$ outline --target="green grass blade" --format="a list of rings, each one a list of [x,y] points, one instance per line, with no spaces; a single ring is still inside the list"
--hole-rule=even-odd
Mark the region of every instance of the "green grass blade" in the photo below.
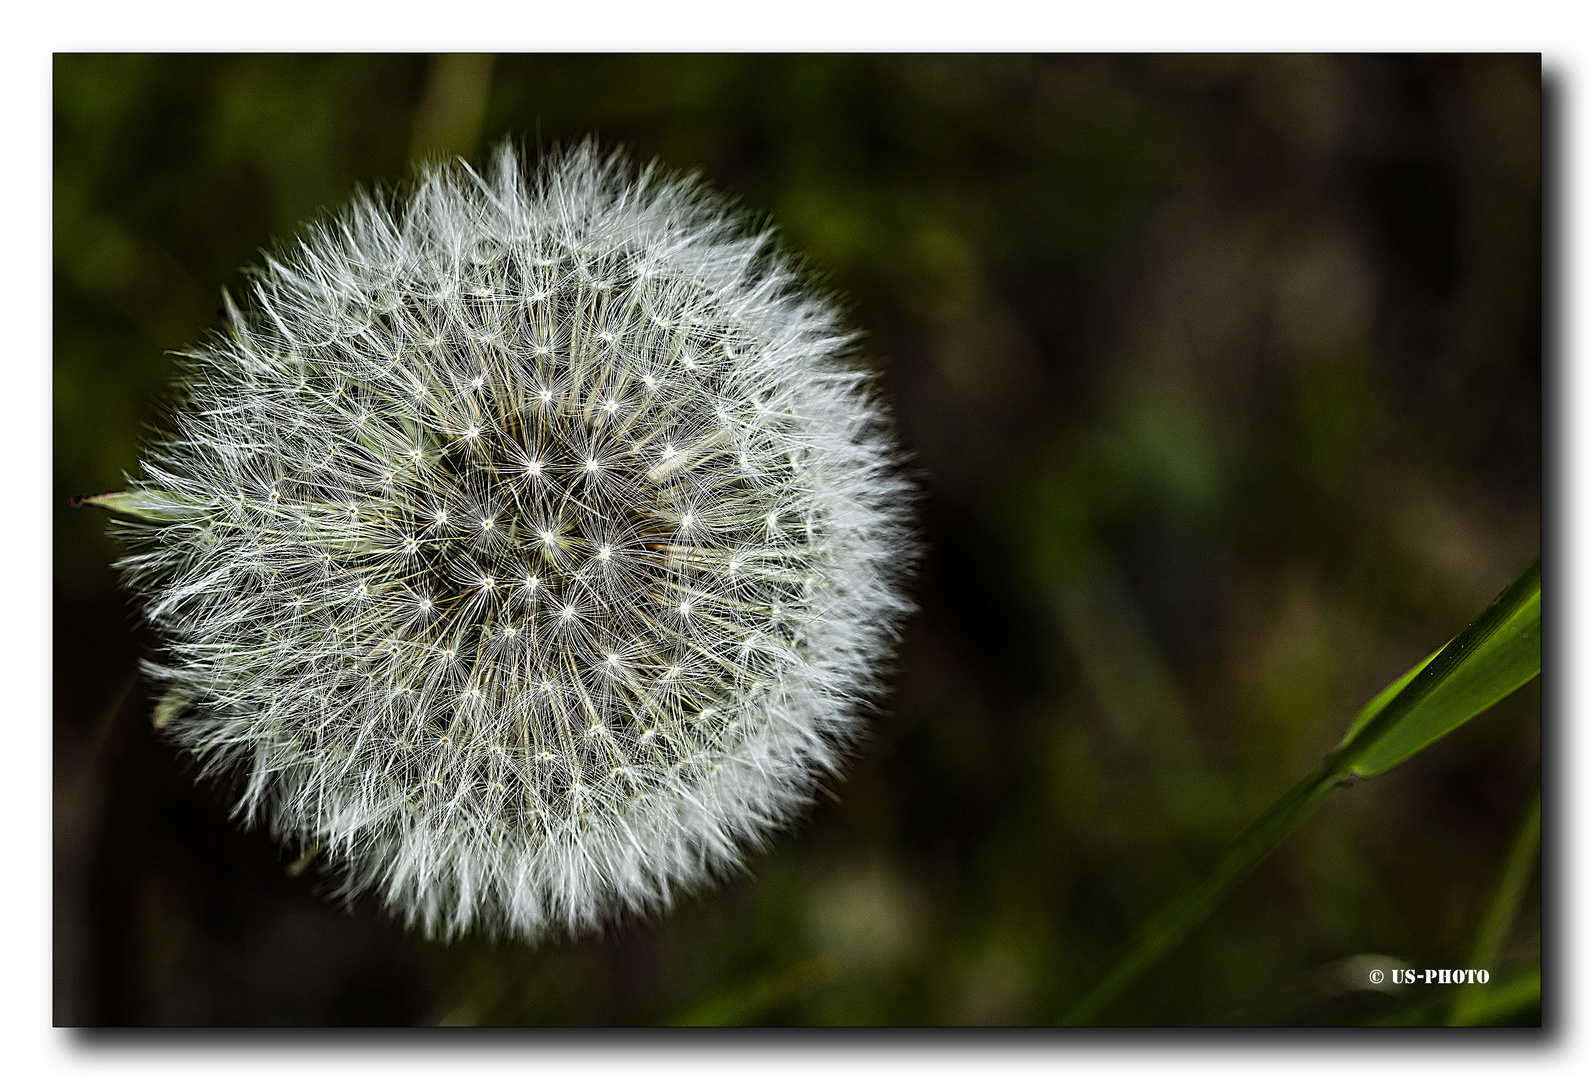
[[[761,978],[701,1005],[670,1022],[669,1026],[742,1026],[756,1023],[772,1010],[832,980],[835,976],[834,965],[828,957],[817,956],[804,959],[773,975]]]
[[[1347,732],[1346,739],[1352,739],[1359,733],[1375,718],[1380,715],[1388,704],[1420,673],[1444,650],[1442,646],[1382,690],[1364,706],[1353,720]]]
[[[1344,775],[1329,772],[1326,761],[1279,800],[1229,846],[1214,869],[1195,891],[1154,918],[1143,930],[1134,951],[1063,1018],[1063,1025],[1082,1025],[1094,1023],[1099,1014],[1152,967],[1163,959],[1202,923],[1248,872],[1329,794]]]
[[[1541,793],[1536,790],[1529,810],[1514,840],[1495,892],[1484,915],[1468,966],[1474,969],[1491,970],[1528,890],[1530,874],[1538,859],[1541,834]],[[1453,1026],[1476,1022],[1468,1018],[1481,1014],[1489,985],[1467,984],[1458,991],[1454,1000],[1449,1021]]]
[[[1451,1019],[1451,1023],[1468,1026],[1485,1026],[1509,1019],[1541,1003],[1541,968],[1536,967],[1500,981],[1487,984],[1465,1013]]]
[[[1135,948],[1062,1019],[1062,1024],[1089,1024],[1202,923],[1237,884],[1340,783],[1355,775],[1370,776],[1394,767],[1521,686],[1540,671],[1540,562],[1538,558],[1450,643],[1380,693],[1358,715],[1340,746],[1228,847],[1214,869],[1193,892],[1157,915],[1143,930]]]
[[[1359,776],[1372,776],[1389,770],[1470,720],[1539,674],[1541,666],[1540,641],[1541,578],[1539,558],[1455,639],[1375,697],[1353,721],[1341,751],[1357,747],[1356,753],[1344,755],[1346,765]]]

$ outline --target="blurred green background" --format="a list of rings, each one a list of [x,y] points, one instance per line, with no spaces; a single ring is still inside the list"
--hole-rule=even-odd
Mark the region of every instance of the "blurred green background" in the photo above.
[[[1114,963],[1147,916],[1197,879],[1223,845],[1332,747],[1365,699],[1454,634],[1539,551],[1541,527],[1541,83],[1538,57],[520,56],[59,56],[54,67],[54,1015],[57,1024],[657,1024],[1028,1024],[1053,1022]],[[368,900],[341,907],[315,873],[289,874],[296,855],[229,821],[230,799],[153,736],[135,661],[147,644],[115,579],[103,514],[69,509],[70,496],[119,488],[180,351],[216,326],[220,289],[305,218],[343,203],[358,184],[402,184],[417,153],[479,155],[507,134],[544,147],[591,133],[705,178],[762,212],[852,306],[922,483],[926,561],[893,686],[850,773],[740,875],[664,917],[571,945],[435,944],[401,930]],[[1434,991],[1371,992],[1364,974],[1374,955],[1417,968],[1462,966],[1541,768],[1538,682],[1393,773],[1334,794],[1182,948],[1103,1018],[1113,1024],[1340,1024],[1433,1019]],[[1497,979],[1539,963],[1538,870],[1494,972]]]

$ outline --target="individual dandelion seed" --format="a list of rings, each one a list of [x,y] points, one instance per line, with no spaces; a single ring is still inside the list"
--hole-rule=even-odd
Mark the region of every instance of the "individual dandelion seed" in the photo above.
[[[227,302],[227,333],[188,355],[168,436],[154,444],[125,492],[89,499],[117,513],[131,551],[120,564],[165,650],[146,670],[166,688],[158,713],[164,731],[208,768],[242,779],[241,813],[341,866],[347,891],[374,890],[404,921],[445,937],[473,929],[528,938],[593,929],[623,910],[650,912],[730,866],[794,815],[822,775],[839,768],[907,606],[902,584],[912,556],[908,501],[884,417],[851,353],[852,335],[771,239],[697,181],[630,164],[587,145],[547,157],[528,175],[507,145],[484,176],[462,166],[425,168],[403,196],[363,197],[256,272],[246,304]]]

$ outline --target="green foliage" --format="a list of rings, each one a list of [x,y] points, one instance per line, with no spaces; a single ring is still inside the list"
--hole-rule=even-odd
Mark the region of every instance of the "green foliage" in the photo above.
[[[1349,758],[1350,771],[1364,777],[1374,776],[1398,765],[1523,685],[1540,672],[1540,613],[1541,601],[1540,560],[1536,560],[1458,637],[1382,691],[1354,718],[1344,744],[1363,748]]]
[[[1530,883],[1530,874],[1538,862],[1541,834],[1541,793],[1535,790],[1531,804],[1511,848],[1496,889],[1484,914],[1468,965],[1472,969],[1494,970],[1506,937],[1516,919]],[[1448,1022],[1454,1026],[1482,1024],[1526,1007],[1519,1003],[1526,993],[1522,972],[1512,981],[1484,984],[1469,983],[1456,992]],[[1532,1003],[1538,1003],[1538,968],[1532,971]]]
[[[1529,1010],[1537,1008],[1541,1001],[1541,969],[1537,964],[1530,969],[1477,989],[1476,993],[1465,998],[1466,1006],[1453,1012],[1449,1022],[1454,1026],[1486,1026],[1510,1020]]]
[[[690,1010],[673,1021],[671,1026],[739,1026],[757,1023],[765,1019],[771,1010],[835,978],[834,963],[825,957],[812,957],[800,961],[771,975],[760,977],[746,985],[736,987]]]
[[[1354,775],[1369,776],[1389,769],[1461,726],[1539,673],[1540,560],[1536,558],[1464,631],[1433,656],[1379,693],[1357,716],[1343,744],[1234,841],[1199,887],[1152,920],[1144,929],[1134,950],[1064,1017],[1064,1024],[1087,1024],[1186,939],[1255,866],[1337,787]],[[1518,898],[1522,869],[1505,875]]]

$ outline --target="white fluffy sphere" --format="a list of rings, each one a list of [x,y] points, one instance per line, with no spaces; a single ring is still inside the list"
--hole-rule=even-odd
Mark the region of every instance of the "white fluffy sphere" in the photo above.
[[[654,910],[737,859],[802,806],[820,775],[838,767],[904,612],[908,493],[866,375],[849,361],[850,333],[770,240],[697,182],[601,157],[589,146],[545,159],[529,177],[507,146],[484,177],[460,167],[426,169],[407,196],[358,200],[263,266],[225,336],[190,354],[169,427],[124,492],[94,500],[122,514],[133,551],[122,564],[166,650],[150,671],[166,688],[156,721],[209,768],[242,778],[242,812],[287,842],[320,847],[345,871],[349,890],[373,890],[406,921],[443,936],[474,929],[531,938],[594,927],[621,910]]]

